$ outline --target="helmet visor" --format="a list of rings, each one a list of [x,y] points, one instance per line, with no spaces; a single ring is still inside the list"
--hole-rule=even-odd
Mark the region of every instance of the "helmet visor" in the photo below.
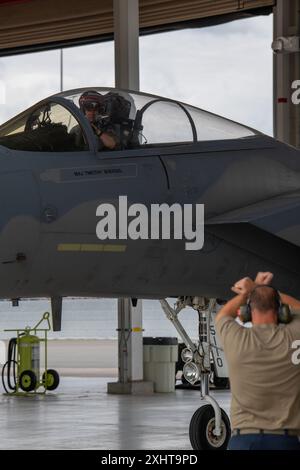
[[[99,102],[90,101],[83,104],[83,109],[86,111],[95,111],[93,110],[100,112],[102,108],[102,107]]]

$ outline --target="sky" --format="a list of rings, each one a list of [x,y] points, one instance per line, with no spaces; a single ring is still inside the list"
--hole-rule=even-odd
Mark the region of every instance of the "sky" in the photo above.
[[[272,15],[236,21],[228,24],[198,29],[191,29],[140,37],[140,90],[182,101],[245,124],[269,135],[273,135],[272,124]],[[9,57],[0,58],[0,124],[41,99],[60,91],[60,51],[49,51]],[[64,90],[88,86],[114,86],[114,50],[112,41],[92,45],[69,48],[64,50]]]

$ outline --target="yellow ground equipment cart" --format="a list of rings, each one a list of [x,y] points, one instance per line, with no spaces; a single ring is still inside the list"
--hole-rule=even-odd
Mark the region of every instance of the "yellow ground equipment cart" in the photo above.
[[[49,319],[50,313],[46,312],[34,328],[27,327],[22,330],[4,330],[16,332],[17,337],[9,339],[7,361],[4,365],[2,371],[2,383],[6,393],[14,395],[23,395],[31,392],[36,393],[44,393],[48,390],[55,390],[59,384],[59,376],[56,370],[51,369],[47,369],[47,333],[51,328]],[[43,374],[40,377],[40,349],[41,343],[44,343],[44,361],[45,365]],[[45,320],[47,323],[47,328],[42,329],[37,327]],[[39,387],[43,388],[41,392],[38,392]]]

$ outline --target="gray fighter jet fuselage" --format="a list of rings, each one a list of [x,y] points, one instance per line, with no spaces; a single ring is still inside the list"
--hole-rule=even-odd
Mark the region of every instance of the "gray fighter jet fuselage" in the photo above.
[[[298,261],[300,250],[300,151],[249,128],[182,103],[153,96],[116,90],[96,89],[102,93],[117,93],[130,103],[130,113],[115,124],[122,135],[120,148],[112,151],[98,148],[99,140],[77,104],[83,89],[63,93],[46,99],[0,126],[0,298],[75,296],[161,298],[181,295],[226,298],[230,295],[230,285],[243,276],[254,276],[257,271],[273,271],[276,287],[296,296],[300,294],[300,267]],[[116,205],[120,195],[126,195],[130,204],[139,203],[148,207],[152,204],[205,204],[205,235],[203,249],[191,251],[185,249],[185,240],[137,239],[99,240],[96,235],[97,207],[104,202]],[[72,128],[79,125],[82,133],[82,143],[75,143]]]

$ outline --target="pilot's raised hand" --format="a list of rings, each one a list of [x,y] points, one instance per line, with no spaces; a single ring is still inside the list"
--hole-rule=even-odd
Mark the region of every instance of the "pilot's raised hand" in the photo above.
[[[273,273],[269,272],[258,272],[254,281],[256,285],[269,285],[271,282],[274,276]]]
[[[251,278],[247,277],[244,278],[238,281],[232,286],[231,290],[237,294],[240,295],[248,296],[252,291],[255,287],[255,283],[254,282]]]
[[[117,147],[117,138],[110,133],[102,129],[99,129],[95,124],[91,123],[92,128],[93,128],[95,133],[101,141],[104,147],[113,150]]]

